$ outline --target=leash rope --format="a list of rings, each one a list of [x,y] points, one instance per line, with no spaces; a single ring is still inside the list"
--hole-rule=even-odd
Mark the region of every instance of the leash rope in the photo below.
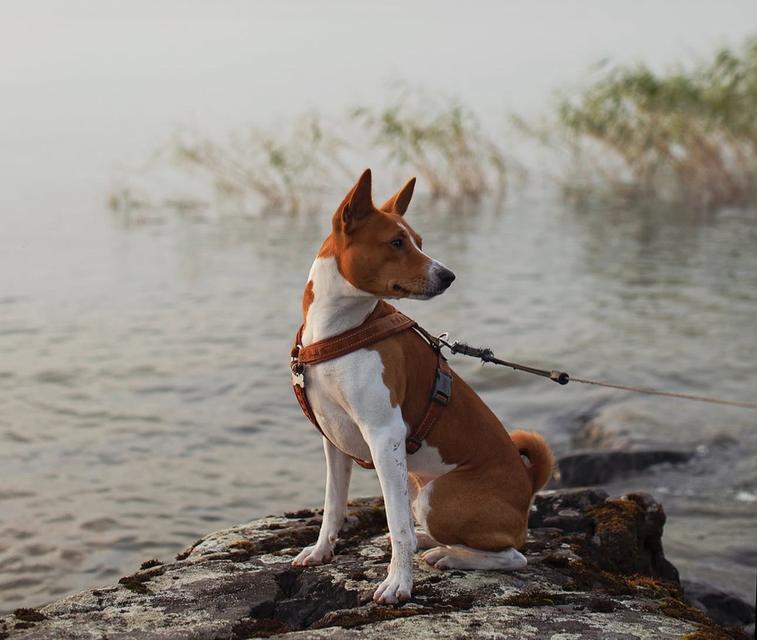
[[[572,381],[578,383],[603,387],[650,395],[674,398],[757,410],[757,403],[730,400],[692,394],[663,391],[657,389],[618,384],[589,379],[570,376],[567,372],[541,369],[508,361],[495,357],[492,349],[474,347],[458,341],[451,343],[447,341],[448,335],[445,331],[436,338],[442,346],[449,348],[452,354],[459,354],[480,359],[483,363],[487,362],[540,376],[545,377],[563,386]]]

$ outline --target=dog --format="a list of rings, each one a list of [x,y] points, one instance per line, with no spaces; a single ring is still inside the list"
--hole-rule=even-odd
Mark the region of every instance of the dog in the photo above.
[[[386,577],[372,597],[377,603],[394,604],[411,598],[413,559],[417,547],[426,549],[421,559],[436,568],[517,570],[526,566],[526,559],[518,550],[526,542],[528,515],[534,495],[550,478],[555,459],[545,440],[537,433],[517,431],[510,434],[477,394],[453,371],[451,399],[417,451],[408,456],[403,445],[410,429],[424,417],[437,365],[437,355],[412,331],[405,331],[334,359],[307,367],[306,397],[322,432],[327,468],[326,493],[322,525],[316,543],[303,549],[291,563],[296,566],[310,566],[330,562],[347,510],[348,491],[353,459],[369,460],[374,464],[384,498],[392,556]],[[405,298],[427,300],[444,292],[456,278],[452,271],[422,251],[422,239],[404,219],[415,187],[415,177],[378,209],[372,202],[371,170],[365,170],[334,213],[331,232],[322,245],[310,271],[303,298],[302,346],[341,334],[393,309],[382,300]],[[415,530],[413,515],[422,529]]]

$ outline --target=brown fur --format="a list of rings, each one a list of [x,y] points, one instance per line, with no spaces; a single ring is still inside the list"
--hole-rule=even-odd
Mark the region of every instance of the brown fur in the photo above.
[[[302,307],[303,311],[303,318],[306,320],[309,308],[312,303],[314,299],[313,283],[312,280],[309,280],[306,285],[305,289],[303,293]]]
[[[408,207],[413,194],[416,178],[413,177],[393,196],[386,201],[380,208],[383,211],[396,213],[402,216],[404,215]]]
[[[518,449],[520,454],[525,456],[529,460],[530,466],[529,471],[532,477],[535,492],[541,489],[548,481],[551,477],[554,469],[555,463],[554,455],[543,437],[538,433],[519,430],[511,433],[511,438],[515,445]]]
[[[471,388],[453,370],[452,398],[427,439],[427,444],[438,449],[443,461],[458,467],[434,482],[427,525],[431,536],[443,544],[461,544],[483,550],[501,550],[512,546],[519,548],[526,542],[528,512],[535,487],[532,471],[523,463],[518,449],[498,419]],[[421,420],[426,409],[435,374],[436,358],[426,343],[413,332],[406,332],[376,344],[373,348],[380,353],[384,366],[383,379],[390,391],[392,402],[401,406],[404,419],[410,426]],[[377,309],[377,313],[387,313],[389,308]],[[423,484],[431,479],[417,478]]]
[[[431,287],[428,277],[429,258],[421,252],[422,238],[402,219],[414,186],[412,179],[380,209],[374,207],[370,196],[371,184],[371,171],[366,170],[335,212],[332,221],[333,231],[324,242],[319,252],[319,257],[336,256],[339,271],[346,279],[358,288],[379,297],[400,297],[414,294],[423,296]],[[402,248],[396,248],[391,243],[396,240],[402,240]]]
[[[473,390],[453,371],[452,398],[425,442],[438,450],[444,463],[457,466],[454,470],[434,480],[427,523],[429,534],[442,544],[461,544],[481,550],[499,550],[522,547],[526,540],[528,513],[533,495],[548,479],[553,463],[552,454],[543,438],[534,433],[514,432],[512,439],[500,421]],[[371,181],[370,171],[366,171],[338,208],[333,217],[333,231],[323,244],[319,256],[336,256],[340,273],[356,287],[380,297],[401,297],[425,291],[429,260],[419,249],[422,240],[402,219],[411,198],[415,182],[411,180],[378,210],[373,206],[370,195]],[[426,412],[437,364],[436,355],[416,333],[407,330],[370,347],[379,353],[384,365],[383,380],[389,390],[392,404],[400,407],[407,424],[416,425]],[[391,313],[391,307],[381,300],[370,317],[377,317]],[[399,237],[408,238],[408,233],[416,242],[404,242],[401,251],[392,246],[391,241]],[[412,482],[422,485],[433,479],[414,476]],[[529,459],[529,466],[521,458],[521,452]]]

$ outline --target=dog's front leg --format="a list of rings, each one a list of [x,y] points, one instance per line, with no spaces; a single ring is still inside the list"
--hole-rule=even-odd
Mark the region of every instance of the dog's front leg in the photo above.
[[[327,439],[323,438],[324,449],[327,463],[326,491],[323,518],[318,538],[316,544],[304,548],[291,563],[296,566],[318,565],[330,562],[334,554],[334,547],[345,519],[352,466],[352,459],[332,445]]]
[[[391,541],[392,554],[387,577],[375,591],[373,598],[376,602],[391,604],[410,599],[412,584],[412,565],[416,542],[411,512],[408,488],[408,477],[405,444],[406,427],[397,409],[397,414],[390,424],[365,428],[363,432],[370,449],[372,458],[382,489]]]

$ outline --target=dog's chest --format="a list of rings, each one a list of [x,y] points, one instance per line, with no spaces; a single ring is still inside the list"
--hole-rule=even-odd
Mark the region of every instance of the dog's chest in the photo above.
[[[342,451],[354,457],[370,460],[370,451],[358,424],[375,424],[375,417],[390,409],[390,393],[382,379],[383,365],[379,356],[375,351],[362,349],[331,361],[308,367],[305,373],[305,387],[308,399],[319,423],[327,438]]]
[[[363,349],[331,361],[306,369],[305,386],[309,402],[324,433],[331,443],[348,455],[365,460],[371,460],[370,449],[364,436],[375,439],[377,431],[389,427],[392,422],[400,422],[408,432],[409,428],[402,416],[400,407],[391,405],[391,392],[384,380],[384,365],[378,351]],[[409,471],[426,480],[442,475],[453,469],[454,465],[443,462],[438,450],[425,444],[407,460]]]

